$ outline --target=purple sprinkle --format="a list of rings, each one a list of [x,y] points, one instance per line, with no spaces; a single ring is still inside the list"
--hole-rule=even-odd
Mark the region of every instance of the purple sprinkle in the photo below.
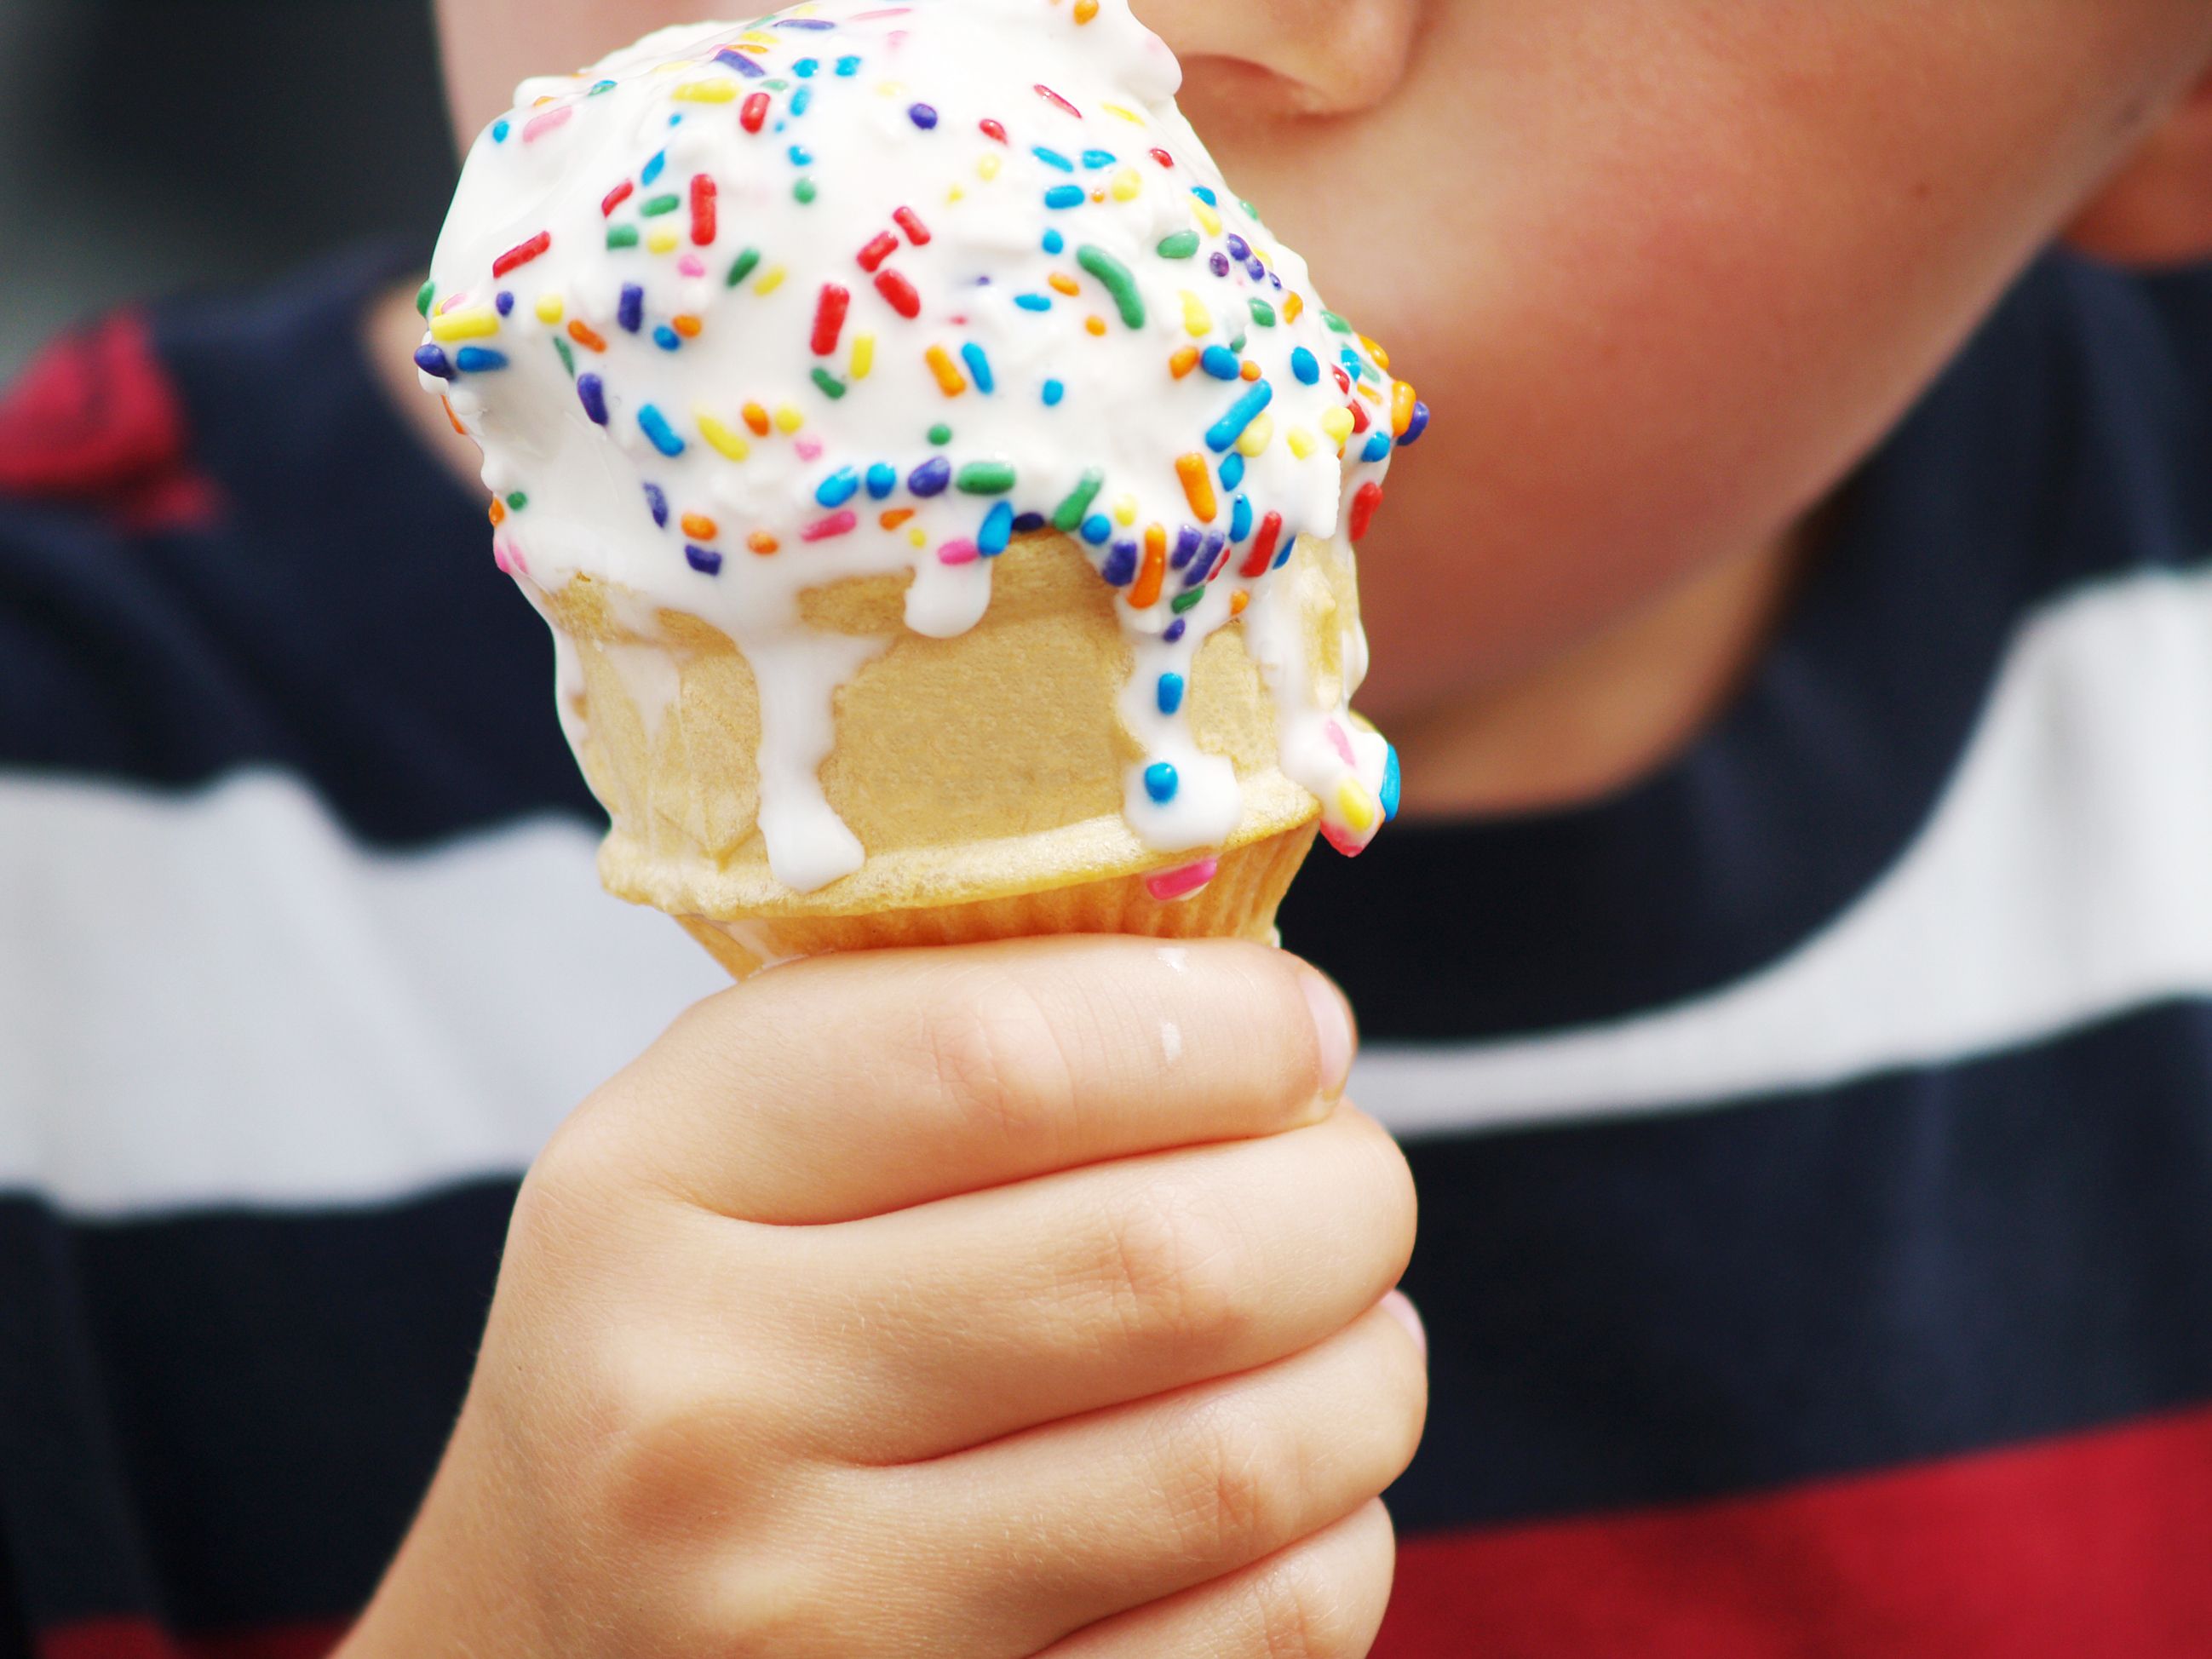
[[[1255,256],[1246,260],[1246,270],[1256,281],[1263,279],[1267,274],[1265,264]]]
[[[910,120],[916,128],[924,131],[933,130],[939,121],[939,111],[926,102],[916,102],[909,106],[908,112]]]
[[[814,31],[830,31],[838,27],[834,21],[822,19],[786,18],[776,21],[775,27]]]
[[[927,498],[940,495],[947,487],[953,474],[950,461],[943,456],[934,456],[916,467],[908,476],[908,485],[909,491],[917,497]]]
[[[598,425],[605,426],[609,422],[608,411],[605,399],[603,381],[597,374],[586,373],[580,375],[576,382],[576,389],[583,407],[590,419]]]
[[[620,292],[617,320],[626,331],[637,333],[641,326],[644,291],[640,284],[625,283]]]
[[[450,380],[454,376],[454,370],[443,349],[436,344],[427,343],[416,350],[413,360],[421,370],[439,379]]]
[[[723,564],[723,555],[718,551],[702,548],[696,544],[687,544],[685,549],[686,560],[693,568],[708,575],[718,574]]]
[[[1210,569],[1214,561],[1227,544],[1227,538],[1223,532],[1215,532],[1206,536],[1202,562],[1204,567]]]
[[[1271,271],[1269,275],[1269,280],[1273,289],[1279,291],[1282,289],[1284,285],[1281,276],[1278,274]]]
[[[665,528],[668,520],[668,507],[665,494],[656,485],[647,483],[644,488],[649,507],[657,526]]]
[[[1241,261],[1249,258],[1251,252],[1250,246],[1238,234],[1231,233],[1226,237],[1226,246],[1231,259]]]
[[[497,313],[504,317],[512,313],[514,303],[514,296],[511,291],[501,290],[496,295],[495,303]]]
[[[1123,586],[1133,580],[1137,572],[1139,554],[1138,544],[1132,539],[1115,543],[1101,570],[1102,579],[1110,586]]]
[[[1017,516],[1013,522],[1012,530],[1015,534],[1030,534],[1042,529],[1047,521],[1043,514],[1036,513],[1027,513]]]
[[[1406,433],[1398,441],[1401,447],[1416,443],[1429,427],[1431,412],[1425,401],[1416,401]]]
[[[1202,538],[1200,532],[1194,526],[1186,525],[1178,531],[1175,550],[1170,558],[1170,568],[1180,571],[1188,563],[1201,544]]]
[[[750,78],[761,78],[766,75],[765,69],[747,54],[726,46],[716,52],[714,60],[738,71],[742,75]]]
[[[1227,276],[1231,269],[1231,263],[1224,252],[1216,250],[1209,257],[1209,267],[1216,276]]]
[[[1180,641],[1187,631],[1187,619],[1179,617],[1168,626],[1161,636],[1165,643],[1173,644]]]

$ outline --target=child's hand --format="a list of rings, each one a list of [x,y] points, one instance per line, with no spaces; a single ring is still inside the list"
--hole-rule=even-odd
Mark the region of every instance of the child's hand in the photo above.
[[[564,1125],[524,1183],[472,1390],[428,1503],[345,1656],[1361,1656],[1386,1601],[1394,1553],[1377,1494],[1409,1460],[1425,1408],[1423,1358],[1402,1301],[1377,1306],[1407,1261],[1414,1214],[1408,1171],[1389,1137],[1356,1110],[1335,1108],[1352,1041],[1339,995],[1293,957],[1246,945],[1072,939],[824,959],[781,969],[697,1006]]]

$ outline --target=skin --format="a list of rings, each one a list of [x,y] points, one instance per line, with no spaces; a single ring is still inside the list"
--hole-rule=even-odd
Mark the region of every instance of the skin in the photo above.
[[[582,1108],[526,1181],[482,1361],[434,1490],[348,1654],[1320,1655],[1364,1654],[1387,1597],[1392,1553],[1378,1492],[1411,1454],[1425,1401],[1411,1310],[1387,1298],[1412,1237],[1411,1188],[1388,1139],[1334,1096],[1351,1045],[1335,994],[1288,958],[1245,947],[1073,939],[797,964],[704,1003]],[[1509,811],[1593,798],[1663,763],[1727,702],[1818,548],[1819,506],[1930,380],[2022,264],[2063,228],[2100,255],[2157,264],[2212,252],[2212,97],[2190,92],[2212,56],[2212,0],[2004,0],[1976,7],[1862,0],[1792,8],[1686,0],[1136,0],[1187,63],[1185,105],[1232,179],[1440,412],[1362,552],[1375,670],[1362,702],[1401,743],[1413,812]],[[457,129],[472,133],[529,70],[585,61],[694,9],[653,0],[445,0],[441,15]],[[418,321],[398,291],[368,322],[398,407],[469,477],[477,462],[411,383]]]

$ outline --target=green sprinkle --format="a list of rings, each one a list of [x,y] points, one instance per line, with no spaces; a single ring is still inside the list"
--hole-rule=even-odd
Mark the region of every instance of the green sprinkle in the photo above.
[[[1340,316],[1332,312],[1324,311],[1322,315],[1327,325],[1332,331],[1346,334],[1352,332],[1352,325]]]
[[[639,210],[642,217],[659,216],[675,210],[680,204],[680,198],[672,192],[653,198],[643,203]]]
[[[1248,200],[1238,198],[1238,204],[1243,210],[1247,216],[1255,220],[1258,220],[1261,216],[1255,206]]]
[[[1170,602],[1170,609],[1175,614],[1181,615],[1193,609],[1203,598],[1206,590],[1205,585],[1176,595]]]
[[[840,380],[823,368],[817,366],[811,370],[811,377],[815,384],[833,400],[841,399],[846,394],[848,388],[845,383]]]
[[[1122,320],[1132,330],[1144,327],[1147,317],[1143,301],[1134,279],[1127,267],[1112,255],[1095,246],[1086,245],[1077,250],[1077,264],[1104,285],[1115,301]]]
[[[817,199],[817,189],[814,180],[803,177],[794,184],[793,194],[795,199],[802,204],[810,204]]]
[[[519,490],[509,494],[505,499],[507,507],[512,511],[520,512],[528,506],[528,497],[526,493]]]
[[[1255,297],[1248,301],[1254,322],[1261,327],[1271,328],[1276,325],[1277,317],[1274,308],[1266,301]]]
[[[1052,520],[1054,528],[1064,533],[1072,533],[1079,527],[1090,507],[1103,487],[1105,474],[1098,469],[1089,469],[1083,474],[1078,483],[1054,511]]]
[[[555,334],[552,338],[557,354],[572,380],[575,378],[577,372],[573,351],[567,339]]]
[[[950,443],[954,434],[951,427],[939,422],[930,428],[927,435],[929,442],[933,446],[941,447]]]
[[[1200,238],[1195,231],[1186,230],[1166,237],[1158,243],[1156,251],[1161,258],[1177,260],[1193,258],[1200,247]]]
[[[726,287],[734,288],[742,283],[759,264],[762,257],[756,249],[747,248],[735,260],[726,279]]]
[[[1001,461],[973,462],[961,468],[956,476],[955,482],[958,489],[964,493],[975,495],[1002,495],[1012,490],[1016,479],[1015,469],[1011,464]]]
[[[634,225],[624,224],[610,227],[606,237],[606,245],[609,249],[635,247],[639,240],[639,232]]]
[[[434,280],[428,280],[422,284],[418,292],[416,303],[419,313],[428,318],[434,296],[436,285]]]

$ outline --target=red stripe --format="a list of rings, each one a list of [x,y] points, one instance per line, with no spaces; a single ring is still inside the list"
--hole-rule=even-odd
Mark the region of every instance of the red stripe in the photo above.
[[[1769,1496],[1513,1528],[1409,1538],[1401,1547],[1398,1585],[1376,1659],[1560,1659],[1561,1656],[1635,1656],[1637,1659],[1776,1659],[1796,1655],[1879,1656],[1881,1659],[2203,1659],[2212,1651],[2212,1407],[2117,1429],[1875,1475],[1820,1483]]]
[[[186,1638],[173,1636],[149,1620],[112,1617],[49,1628],[39,1634],[34,1649],[39,1659],[323,1659],[335,1649],[349,1627],[344,1624],[281,1625],[248,1632]]]

